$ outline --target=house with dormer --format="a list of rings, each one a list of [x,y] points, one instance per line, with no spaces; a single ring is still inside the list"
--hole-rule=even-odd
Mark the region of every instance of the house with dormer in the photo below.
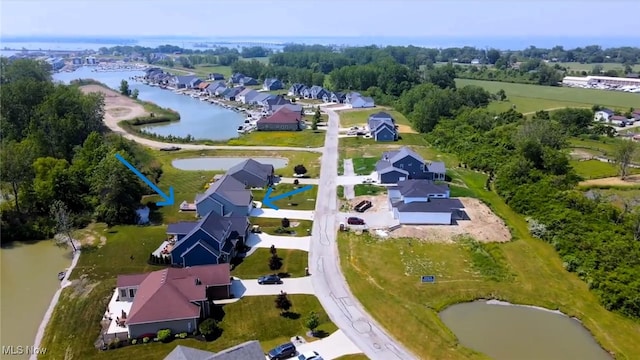
[[[198,216],[202,217],[213,211],[222,216],[249,216],[253,206],[253,197],[250,190],[248,190],[246,185],[233,177],[225,174],[218,180],[211,184],[205,193],[196,195],[195,202],[196,212]]]
[[[378,112],[369,116],[368,123],[368,128],[370,133],[372,137],[375,141],[398,141],[398,133],[396,129],[395,121],[391,115],[385,112]]]
[[[442,162],[426,162],[423,158],[408,147],[402,147],[402,149],[384,152],[381,159],[376,164],[376,172],[378,177],[378,181],[383,184],[391,184],[410,179],[420,179],[436,181],[444,181],[446,174],[445,164]]]
[[[234,178],[242,183],[247,187],[254,188],[265,188],[271,186],[274,182],[274,166],[270,164],[264,164],[252,159],[247,159],[238,164],[235,165],[228,169],[226,175]]]
[[[322,100],[324,96],[330,96],[330,92],[320,86],[315,85],[311,87],[303,90],[301,95],[306,99],[311,99]]]
[[[296,97],[303,96],[303,92],[307,89],[307,86],[303,84],[299,83],[295,83],[290,86],[290,87],[287,94],[289,96],[294,96]]]
[[[283,89],[283,85],[281,81],[279,79],[273,78],[268,78],[264,80],[263,85],[263,90],[268,91],[273,91]]]

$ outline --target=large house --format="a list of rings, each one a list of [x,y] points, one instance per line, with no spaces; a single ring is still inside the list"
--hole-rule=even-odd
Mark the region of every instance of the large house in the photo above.
[[[268,97],[259,104],[268,109],[269,109],[273,106],[275,106],[291,104],[291,102],[280,95],[273,95],[269,97]]]
[[[277,79],[273,78],[268,78],[264,80],[263,86],[263,90],[268,91],[272,91],[276,90],[283,89],[283,85],[281,81]]]
[[[614,111],[605,108],[595,112],[594,117],[594,121],[610,122],[609,121],[610,117],[614,115]]]
[[[246,88],[236,95],[236,101],[246,104],[247,95],[251,98],[255,92],[255,94],[259,93],[255,90],[250,88]]]
[[[453,220],[465,219],[464,206],[459,199],[453,199],[449,198],[450,193],[448,185],[444,184],[436,184],[429,180],[404,180],[397,183],[397,186],[388,188],[388,199],[390,208],[392,209],[394,218],[398,220],[400,224],[413,225],[431,224],[446,225],[452,224]]]
[[[117,288],[108,306],[105,316],[105,320],[109,319],[110,324],[104,335],[108,337],[140,338],[149,334],[155,334],[162,329],[169,329],[174,333],[186,332],[190,333],[197,330],[200,320],[211,315],[212,304],[216,300],[227,299],[231,297],[230,265],[226,264],[197,266],[184,268],[170,268],[142,274],[119,275],[117,279]]]
[[[396,129],[395,121],[391,115],[385,112],[378,112],[369,116],[368,122],[368,126],[370,133],[372,137],[375,141],[394,141],[398,140],[398,133]]]
[[[183,76],[173,76],[169,82],[169,85],[177,89],[185,88],[190,89],[194,88],[198,86],[198,84],[202,82],[197,76],[191,75],[185,75]]]
[[[260,131],[297,131],[302,130],[302,117],[300,112],[290,110],[283,107],[268,117],[263,118],[257,121],[257,129]]]
[[[299,83],[295,83],[289,88],[287,96],[303,96],[303,91],[307,89],[307,86],[303,84]]]
[[[210,73],[209,76],[209,80],[213,80],[216,81],[220,80],[224,80],[224,75],[219,73]]]
[[[330,92],[322,87],[320,86],[315,85],[310,88],[304,89],[301,94],[305,99],[313,99],[322,100],[324,96],[330,96]]]
[[[227,263],[237,255],[237,251],[242,249],[249,230],[249,224],[247,216],[232,216],[224,217],[212,211],[197,222],[181,222],[168,225],[167,234],[175,237],[175,243],[170,251],[171,263],[175,266],[185,267],[202,265]]]
[[[248,159],[233,166],[227,171],[226,175],[234,178],[247,186],[251,188],[264,188],[274,184],[274,166],[270,164],[264,164],[252,159]]]
[[[172,352],[167,355],[163,360],[264,360],[265,356],[259,342],[254,340],[243,343],[216,353],[188,347],[180,345],[176,346]]]
[[[236,98],[245,88],[241,86],[240,87],[236,87],[232,88],[227,91],[225,91],[222,95],[223,98],[228,101],[235,101],[238,99]]]
[[[346,99],[346,94],[339,92],[333,92],[332,94],[331,92],[330,102],[337,103],[344,103]]]
[[[245,184],[226,174],[218,180],[211,184],[205,193],[196,195],[195,205],[198,216],[203,217],[213,211],[222,216],[248,216],[253,206],[253,197],[250,190],[247,189]]]
[[[217,81],[209,84],[209,85],[206,89],[207,94],[210,96],[218,96],[218,95],[217,91],[221,89],[226,89],[226,85],[221,81]]]
[[[359,93],[355,92],[351,92],[345,96],[345,103],[350,105],[353,108],[371,108],[375,107],[375,101],[370,97],[364,97]]]
[[[258,85],[258,81],[255,79],[251,77],[246,77],[246,76],[241,79],[240,78],[239,84],[243,86],[249,86]]]
[[[444,181],[446,170],[444,162],[426,162],[423,158],[408,147],[402,147],[401,149],[390,151],[383,153],[382,158],[376,164],[376,172],[378,176],[378,181],[383,184],[392,184],[400,181],[412,179],[420,179],[440,181]]]
[[[235,73],[230,77],[229,82],[232,84],[238,84],[242,81],[241,80],[245,78],[245,75],[241,73]]]
[[[276,105],[269,105],[268,109],[266,109],[272,113],[274,113],[283,108],[286,108],[294,112],[300,113],[303,116],[304,112],[302,105],[297,104],[287,103],[288,104]]]

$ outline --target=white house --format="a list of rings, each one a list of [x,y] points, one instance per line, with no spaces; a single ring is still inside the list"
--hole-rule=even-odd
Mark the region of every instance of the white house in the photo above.
[[[614,115],[614,111],[607,109],[601,109],[603,110],[596,111],[594,114],[594,121],[608,122],[610,121],[610,117]]]
[[[429,180],[405,180],[398,182],[397,186],[388,188],[388,199],[391,210],[392,209],[394,218],[399,220],[399,224],[414,225],[425,225],[429,224],[442,225],[448,225],[452,224],[453,220],[466,218],[463,210],[464,206],[459,199],[451,199],[448,185],[444,184],[436,184]]]

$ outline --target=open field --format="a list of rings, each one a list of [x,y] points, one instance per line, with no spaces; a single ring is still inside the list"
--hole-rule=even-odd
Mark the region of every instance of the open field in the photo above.
[[[269,260],[271,257],[270,249],[264,248],[260,248],[255,250],[252,254],[245,258],[232,270],[231,275],[243,279],[255,279],[261,276],[269,274],[277,273],[282,277],[301,277],[305,276],[305,268],[308,267],[308,255],[307,251],[287,249],[276,249],[278,255],[282,260],[283,265],[280,269],[272,270],[269,267]]]
[[[310,190],[295,194],[286,198],[274,201],[272,202],[281,209],[308,210],[313,210],[315,209],[318,186],[311,185],[312,187]],[[294,188],[302,187],[304,185],[282,184],[278,184],[272,192],[271,196],[274,197],[287,192],[294,190]],[[252,191],[255,201],[262,201],[267,190],[254,190]]]
[[[369,359],[366,355],[362,354],[351,354],[353,355],[348,355],[342,356],[334,360],[369,360]]]
[[[579,183],[580,188],[581,187],[631,187],[631,188],[635,187],[640,186],[640,175],[632,175],[623,180],[618,176],[614,177],[586,180]]]
[[[590,74],[594,67],[594,66],[598,65],[602,66],[604,71],[613,70],[624,70],[624,64],[615,63],[583,64],[576,62],[560,62],[559,65],[566,68],[570,71],[585,71]],[[636,64],[637,65],[632,66],[633,71],[637,73],[640,72],[640,65]]]
[[[341,127],[348,127],[366,124],[370,115],[379,112],[386,112],[392,116],[396,122],[397,125],[404,125],[407,127],[399,128],[400,132],[411,132],[410,123],[406,117],[399,112],[386,107],[375,107],[377,108],[364,110],[359,109],[343,110],[339,112]],[[410,131],[401,131],[404,129]]]
[[[229,145],[236,146],[240,145],[271,146],[302,147],[322,147],[324,143],[325,132],[320,130],[315,131],[308,129],[309,130],[297,131],[254,131],[247,134],[244,134],[238,138],[232,139],[225,143]]]
[[[613,177],[618,174],[618,170],[615,164],[610,163],[606,163],[598,160],[589,160],[581,161],[571,160],[570,163],[575,170],[578,175],[585,179],[597,179],[602,178]]]
[[[481,298],[495,298],[515,303],[535,305],[558,310],[580,319],[606,349],[615,353],[617,358],[630,359],[640,352],[640,345],[637,341],[640,324],[606,310],[599,304],[596,296],[588,290],[588,285],[574,274],[566,272],[559,257],[551,245],[532,238],[529,234],[526,221],[507,206],[496,193],[483,190],[487,175],[459,169],[448,171],[455,179],[459,178],[502,219],[509,227],[515,240],[504,244],[477,244],[461,242],[446,244],[407,239],[378,240],[366,235],[343,233],[339,235],[340,263],[353,293],[373,317],[379,322],[397,339],[422,358],[441,359],[484,359],[485,357],[461,346],[454,335],[439,319],[438,312],[451,304]],[[439,282],[428,286],[420,283],[420,275],[435,274]],[[416,341],[415,334],[419,334],[425,341]]]
[[[506,93],[508,100],[503,102],[492,102],[489,106],[489,110],[500,111],[506,111],[516,104],[516,110],[523,113],[527,113],[547,109],[569,107],[585,107],[590,108],[596,104],[626,111],[631,107],[640,105],[640,95],[622,92],[587,89],[545,86],[465,79],[456,79],[457,86],[474,85],[482,87],[494,94],[502,88]]]
[[[281,235],[276,233],[276,229],[281,227],[282,220],[280,219],[260,217],[252,217],[249,222],[253,225],[259,225],[262,232],[272,235]],[[308,231],[312,229],[312,221],[308,220],[299,220],[290,220],[290,230],[296,231],[294,237],[302,237],[310,235]]]

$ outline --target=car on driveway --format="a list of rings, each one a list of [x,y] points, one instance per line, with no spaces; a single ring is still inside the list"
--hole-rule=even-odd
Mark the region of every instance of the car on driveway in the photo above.
[[[361,202],[354,208],[356,212],[362,213],[369,209],[373,206],[371,201],[367,200],[365,200]]]
[[[281,284],[283,283],[280,277],[274,274],[270,275],[267,275],[259,277],[257,281],[259,285],[268,284]]]
[[[309,351],[299,355],[297,359],[300,360],[323,360],[323,359],[317,352],[313,351]]]
[[[286,343],[278,346],[268,352],[267,355],[270,360],[281,360],[293,357],[296,355],[297,351],[296,346],[291,343]]]
[[[363,219],[356,217],[350,217],[347,219],[347,223],[350,225],[365,225],[365,221]]]

